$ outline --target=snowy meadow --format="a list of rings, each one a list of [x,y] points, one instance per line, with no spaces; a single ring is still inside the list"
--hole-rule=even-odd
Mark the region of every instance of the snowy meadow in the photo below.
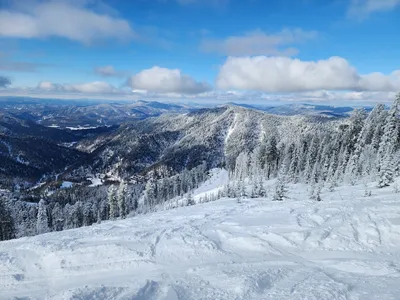
[[[377,189],[376,183],[371,185],[371,196],[364,197],[364,185],[343,185],[334,192],[322,192],[320,202],[309,199],[309,187],[303,184],[289,184],[286,201],[281,202],[263,198],[242,198],[239,204],[235,199],[222,198],[218,201],[152,213],[118,221],[110,221],[88,227],[8,241],[0,243],[0,299],[244,299],[385,299],[398,299],[400,292],[400,210],[399,195],[390,188]],[[219,187],[208,182],[199,192],[211,194],[217,192]],[[274,180],[266,183],[266,189],[274,190]]]

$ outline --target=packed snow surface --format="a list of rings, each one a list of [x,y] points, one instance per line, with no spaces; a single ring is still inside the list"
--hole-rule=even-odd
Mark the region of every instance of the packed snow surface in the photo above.
[[[105,222],[95,226],[25,238],[0,243],[0,299],[163,299],[167,300],[190,299],[292,299],[338,300],[373,299],[400,299],[400,194],[395,194],[390,188],[378,190],[372,189],[372,197],[363,197],[363,187],[343,187],[332,193],[324,192],[322,202],[309,201],[304,185],[290,186],[290,199],[283,202],[273,202],[267,199],[246,199],[238,203],[233,199],[224,199],[214,202],[138,216],[126,220]]]

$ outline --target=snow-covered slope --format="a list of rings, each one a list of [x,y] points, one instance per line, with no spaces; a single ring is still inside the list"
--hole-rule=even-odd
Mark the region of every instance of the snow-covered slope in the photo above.
[[[198,200],[202,197],[204,197],[207,195],[217,195],[218,191],[222,190],[224,185],[228,183],[229,182],[229,178],[228,171],[221,169],[216,168],[211,170],[210,171],[210,178],[206,181],[198,188],[193,191],[194,196],[194,200]]]
[[[215,202],[139,216],[121,221],[107,222],[95,226],[25,238],[0,243],[0,299],[113,299],[289,299],[352,299],[400,299],[400,196],[390,189],[373,189],[371,197],[363,197],[363,186],[343,187],[332,193],[322,193],[323,202],[310,202],[303,185],[290,186],[290,199],[283,202],[273,202],[267,199],[248,199],[238,203],[232,199],[224,199]]]

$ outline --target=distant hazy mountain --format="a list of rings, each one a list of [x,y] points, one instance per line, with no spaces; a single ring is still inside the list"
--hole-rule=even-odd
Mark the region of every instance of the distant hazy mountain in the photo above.
[[[0,187],[19,184],[32,183],[38,180],[43,176],[47,174],[54,174],[63,170],[68,166],[75,164],[84,159],[87,155],[77,150],[64,147],[40,138],[24,136],[25,137],[13,137],[0,134]]]
[[[87,157],[86,153],[68,147],[81,140],[96,136],[102,133],[109,132],[114,130],[118,127],[100,127],[93,129],[81,130],[77,131],[65,129],[64,130],[43,126],[32,121],[19,118],[7,112],[5,113],[0,111],[0,187],[18,184],[29,184],[37,181],[44,175],[63,171],[67,166],[71,166],[80,162]]]
[[[290,137],[303,134],[315,123],[326,124],[348,115],[353,109],[349,107],[340,107],[299,104],[292,104],[273,107],[254,106],[245,104],[232,104],[215,108],[194,109],[190,106],[140,100],[132,103],[88,103],[63,105],[62,101],[26,102],[9,100],[0,110],[0,183],[15,180],[33,183],[44,175],[61,173],[61,177],[78,182],[97,175],[125,178],[142,178],[154,170],[167,176],[195,167],[204,162],[211,168],[233,163],[240,152],[252,150],[263,140],[272,134],[279,136],[279,142],[283,142]]]
[[[65,128],[88,128],[102,126],[118,125],[124,122],[158,116],[167,112],[181,113],[190,111],[191,108],[188,106],[150,101],[146,101],[142,100],[134,102],[120,101],[121,102],[99,101],[88,101],[84,100],[80,101],[64,100],[32,99],[8,98],[6,99],[0,99],[0,109],[13,115],[21,119],[32,121],[40,124],[46,126]]]
[[[247,104],[229,103],[233,105],[260,110],[273,114],[290,116],[295,115],[303,115],[322,116],[332,118],[339,118],[348,117],[354,109],[353,107],[338,107],[325,105],[303,104],[287,104],[275,106],[251,105]],[[372,109],[366,106],[365,110],[369,111]]]
[[[323,126],[329,119],[318,116],[278,116],[255,110],[232,105],[218,108],[198,110],[187,114],[167,114],[154,118],[150,118],[122,125],[118,130],[89,139],[83,140],[78,144],[77,149],[90,153],[91,158],[86,165],[80,166],[79,170],[74,170],[69,176],[79,176],[76,178],[83,178],[93,174],[108,174],[115,177],[128,178],[132,176],[144,175],[154,169],[165,175],[170,175],[185,169],[190,169],[205,161],[210,168],[233,163],[240,152],[245,151],[250,151],[273,132],[280,136],[280,143],[293,136],[303,134],[317,122]]]

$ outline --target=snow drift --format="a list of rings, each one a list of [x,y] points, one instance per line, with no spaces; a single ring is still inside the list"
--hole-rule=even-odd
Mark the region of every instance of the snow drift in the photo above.
[[[107,222],[94,226],[8,241],[0,243],[0,299],[234,299],[398,299],[400,292],[400,197],[389,188],[372,190],[372,197],[363,197],[363,186],[342,187],[331,193],[322,193],[322,202],[309,201],[305,185],[290,186],[290,199],[283,202],[275,202],[265,199],[245,199],[239,203],[232,199],[224,199],[219,201],[139,216],[121,221]]]

